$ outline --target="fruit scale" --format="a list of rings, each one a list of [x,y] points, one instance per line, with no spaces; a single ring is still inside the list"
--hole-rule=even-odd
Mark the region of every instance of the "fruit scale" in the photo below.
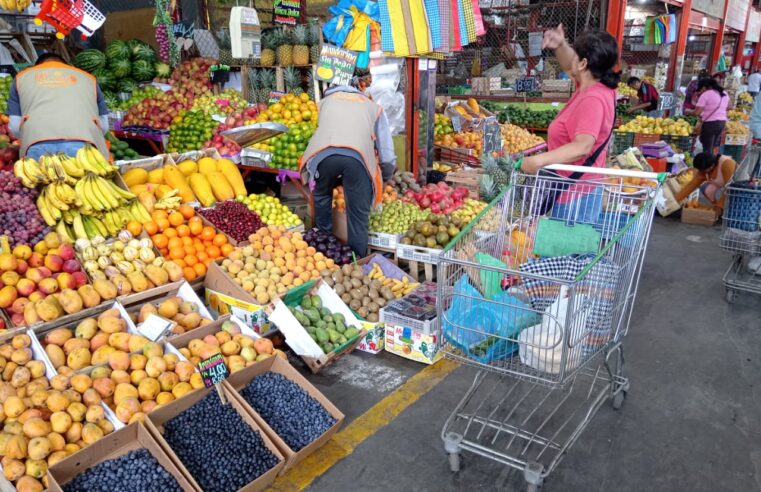
[[[451,470],[457,473],[464,451],[502,463],[523,472],[529,492],[539,491],[545,478],[554,470],[605,402],[611,399],[614,410],[622,407],[630,381],[623,373],[623,339],[628,330],[652,221],[655,199],[666,175],[613,169],[594,169],[605,178],[573,180],[554,174],[525,175],[519,172],[519,160],[508,187],[439,254],[437,314],[441,324],[444,357],[479,368],[471,385],[448,418],[441,433]],[[640,177],[637,194],[621,193],[624,178]],[[544,169],[554,171],[587,172],[587,167],[554,165]],[[554,210],[556,217],[545,217],[549,204]]]
[[[37,26],[41,26],[44,21],[56,28],[56,37],[61,40],[73,29],[78,29],[81,33],[80,37],[85,40],[105,23],[105,15],[101,12],[87,0],[44,0],[41,6],[40,11],[35,17],[34,22]]]

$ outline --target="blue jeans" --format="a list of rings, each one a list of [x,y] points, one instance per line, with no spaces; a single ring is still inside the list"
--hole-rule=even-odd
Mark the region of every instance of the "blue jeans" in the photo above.
[[[582,223],[592,225],[597,224],[602,210],[602,187],[595,187],[584,194],[576,197],[572,200],[566,203],[555,203],[552,208],[550,214],[552,218],[563,220],[573,223]]]
[[[37,160],[43,155],[48,154],[63,153],[71,157],[75,156],[78,150],[84,146],[87,143],[83,141],[67,140],[51,140],[38,143],[31,146],[27,149],[26,156],[31,158]]]

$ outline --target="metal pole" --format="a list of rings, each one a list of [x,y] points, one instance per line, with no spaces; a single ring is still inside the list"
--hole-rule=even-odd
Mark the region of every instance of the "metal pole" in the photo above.
[[[725,0],[724,5],[723,15],[719,22],[719,28],[715,38],[715,42],[710,59],[709,58],[708,70],[713,73],[714,69],[713,68],[716,64],[723,51],[724,32],[726,27],[725,23],[729,5],[729,1]]]
[[[692,0],[685,0],[680,15],[676,45],[671,49],[676,51],[672,58],[673,62],[669,69],[666,87],[676,91],[681,84],[682,73],[683,71],[684,58],[689,31],[689,21],[692,8]]]

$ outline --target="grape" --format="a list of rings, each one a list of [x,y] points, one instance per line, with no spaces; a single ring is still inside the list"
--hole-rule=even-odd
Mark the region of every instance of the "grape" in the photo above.
[[[37,195],[37,190],[23,187],[20,181],[11,171],[0,171],[0,188],[2,192],[0,196],[0,221],[4,226],[3,234],[9,237],[9,241],[12,247],[18,244],[33,244],[42,239],[51,229],[45,225],[37,209],[34,201]]]

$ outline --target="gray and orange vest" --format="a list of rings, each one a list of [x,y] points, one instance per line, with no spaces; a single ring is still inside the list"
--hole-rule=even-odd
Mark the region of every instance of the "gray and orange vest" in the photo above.
[[[95,145],[104,156],[109,156],[104,137],[105,129],[101,128],[97,98],[97,83],[93,76],[83,71],[59,62],[50,61],[24,70],[15,76],[22,114],[20,155],[25,155],[28,148],[37,143],[53,140],[85,141]]]
[[[299,165],[300,172],[305,175],[309,160],[323,150],[332,147],[352,149],[360,155],[374,187],[374,201],[375,205],[381,204],[383,187],[381,170],[376,156],[375,139],[375,131],[376,123],[381,113],[381,107],[363,94],[339,91],[329,95],[320,102],[319,109],[319,126],[311,138]]]

